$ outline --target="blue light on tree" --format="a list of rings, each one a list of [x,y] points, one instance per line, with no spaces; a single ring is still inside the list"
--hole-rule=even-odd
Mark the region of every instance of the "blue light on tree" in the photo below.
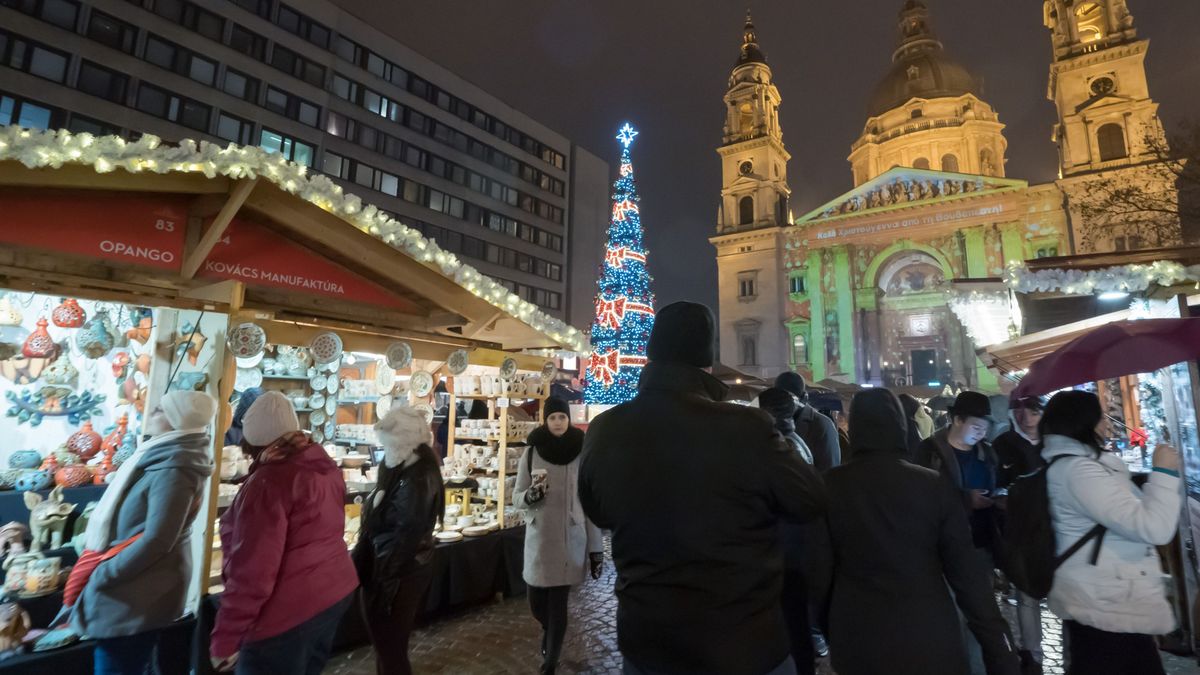
[[[596,316],[591,332],[592,353],[586,374],[585,401],[595,404],[615,404],[631,400],[636,394],[641,372],[646,363],[646,347],[654,319],[653,296],[649,288],[651,278],[647,270],[647,254],[644,247],[637,192],[629,149],[639,132],[626,122],[615,138],[623,145],[619,177],[614,184],[612,217],[608,231],[608,242],[595,302]]]

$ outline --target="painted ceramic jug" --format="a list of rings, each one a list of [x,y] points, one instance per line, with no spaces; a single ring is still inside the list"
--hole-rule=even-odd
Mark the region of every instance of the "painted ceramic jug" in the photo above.
[[[86,317],[85,312],[75,299],[69,298],[65,298],[61,304],[53,310],[51,317],[54,325],[63,328],[78,328],[84,325]]]
[[[51,336],[47,330],[48,322],[45,318],[40,318],[37,322],[37,328],[26,340],[23,346],[22,352],[25,357],[30,358],[50,358],[54,353],[56,349],[56,345]]]
[[[101,450],[103,440],[99,433],[95,432],[91,422],[85,422],[80,429],[70,436],[67,441],[68,449],[80,456],[85,461],[92,459]]]
[[[15,469],[35,469],[42,463],[42,458],[39,452],[31,449],[14,452],[9,458],[9,467]]]
[[[115,343],[112,333],[109,328],[111,324],[107,319],[107,313],[103,310],[99,310],[94,317],[86,322],[78,335],[76,344],[80,351],[90,358],[97,359],[103,356],[113,348]]]
[[[128,415],[123,415],[119,419],[114,429],[103,439],[102,446],[102,450],[107,453],[110,452],[116,452],[121,446],[128,427]]]

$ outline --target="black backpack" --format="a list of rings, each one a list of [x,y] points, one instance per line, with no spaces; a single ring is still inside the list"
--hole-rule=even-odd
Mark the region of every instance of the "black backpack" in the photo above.
[[[1060,455],[1052,458],[1048,464],[1018,478],[1009,489],[1003,549],[1006,574],[1011,582],[1021,591],[1036,599],[1047,598],[1052,586],[1055,572],[1062,564],[1090,541],[1096,540],[1089,563],[1096,565],[1106,528],[1098,524],[1060,555],[1056,555],[1057,545],[1053,524],[1051,520],[1047,481],[1048,468],[1057,460],[1076,455]]]

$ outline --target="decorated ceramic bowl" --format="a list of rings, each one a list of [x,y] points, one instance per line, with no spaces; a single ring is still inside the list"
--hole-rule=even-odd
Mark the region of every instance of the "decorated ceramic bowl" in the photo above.
[[[28,450],[21,450],[13,453],[9,458],[9,467],[13,469],[36,469],[42,463],[42,458],[39,452],[35,450],[30,449]]]
[[[447,360],[447,368],[452,375],[459,375],[466,371],[469,364],[469,357],[468,352],[464,349],[459,349],[451,353]]]
[[[227,340],[228,347],[236,358],[247,359],[258,356],[265,348],[267,340],[266,333],[261,327],[253,323],[242,323],[230,330]]]
[[[406,368],[410,365],[412,358],[412,350],[410,345],[405,342],[395,342],[390,345],[387,350],[385,356],[388,365],[392,368],[398,370]]]
[[[51,474],[47,471],[30,470],[22,473],[15,482],[15,489],[22,492],[29,491],[39,491],[47,489],[52,485],[53,481]]]
[[[343,350],[343,341],[335,332],[325,332],[315,336],[309,346],[309,351],[315,363],[321,365],[333,363],[340,360]]]

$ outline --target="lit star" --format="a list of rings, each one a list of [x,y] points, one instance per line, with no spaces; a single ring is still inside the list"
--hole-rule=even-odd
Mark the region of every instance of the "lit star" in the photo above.
[[[629,123],[625,123],[623,127],[619,131],[619,133],[616,137],[623,145],[626,149],[630,146],[638,132]]]

